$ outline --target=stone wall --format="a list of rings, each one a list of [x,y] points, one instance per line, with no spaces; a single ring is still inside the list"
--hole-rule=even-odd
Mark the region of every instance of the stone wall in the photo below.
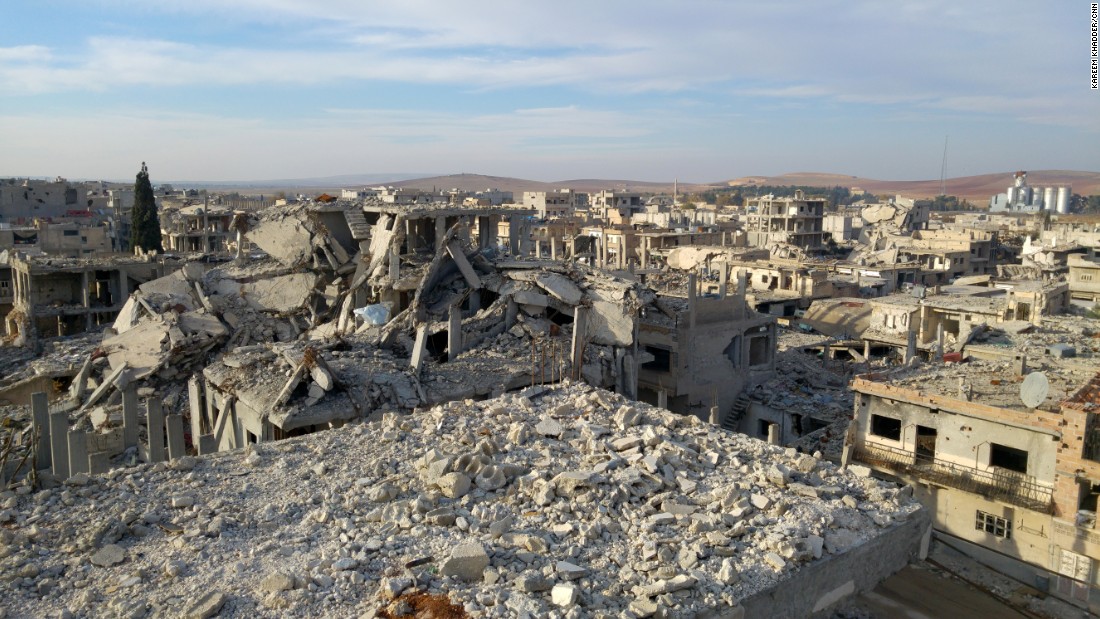
[[[765,618],[828,617],[827,610],[852,595],[873,589],[878,583],[901,569],[910,562],[922,558],[927,554],[931,525],[927,511],[922,510],[913,514],[911,518],[876,537],[839,555],[805,565],[774,587],[740,601],[747,619]],[[716,619],[725,615],[715,614]]]

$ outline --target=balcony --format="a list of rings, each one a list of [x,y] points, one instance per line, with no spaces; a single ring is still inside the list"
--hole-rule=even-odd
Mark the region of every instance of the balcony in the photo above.
[[[937,459],[918,456],[914,453],[886,446],[865,444],[854,451],[855,460],[881,470],[887,470],[898,474],[917,478],[923,481],[953,488],[980,495],[990,500],[998,500],[1038,512],[1053,514],[1053,489],[1038,483],[1035,478],[1019,473],[1002,469],[991,471],[979,469]]]

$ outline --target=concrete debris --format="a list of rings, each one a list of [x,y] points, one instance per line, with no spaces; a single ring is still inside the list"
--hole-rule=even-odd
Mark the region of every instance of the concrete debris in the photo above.
[[[553,609],[587,616],[656,613],[690,617],[702,612],[763,612],[785,588],[835,589],[854,577],[851,570],[832,567],[837,560],[860,566],[859,589],[872,584],[917,551],[928,516],[911,497],[890,484],[845,473],[824,460],[807,466],[803,455],[609,393],[573,383],[481,401],[464,400],[229,453],[196,458],[186,473],[153,463],[91,475],[87,484],[62,490],[4,494],[11,521],[0,530],[0,590],[5,601],[30,616],[51,616],[65,608],[79,616],[130,603],[156,616],[251,616],[274,612],[304,616],[362,614],[385,608],[408,595],[444,595],[473,615],[520,607],[531,616],[549,616]],[[445,476],[476,478],[498,470],[505,483],[491,489],[468,483],[466,493],[441,491]],[[528,431],[519,443],[508,438],[513,427],[533,427],[550,417],[562,426],[557,437]],[[678,478],[691,479],[698,486],[692,494],[682,493]],[[633,410],[626,430],[614,417]],[[817,493],[792,493],[795,483],[814,488]],[[290,356],[266,350],[252,352],[269,358]],[[79,564],[96,563],[94,580]],[[715,465],[708,455],[723,454]]]

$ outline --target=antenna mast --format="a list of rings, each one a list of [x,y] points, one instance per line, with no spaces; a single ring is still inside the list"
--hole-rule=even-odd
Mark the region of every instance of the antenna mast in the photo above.
[[[940,195],[945,197],[945,179],[946,161],[946,157],[948,142],[948,137],[949,136],[945,135],[945,142],[943,156],[941,164],[941,191]]]

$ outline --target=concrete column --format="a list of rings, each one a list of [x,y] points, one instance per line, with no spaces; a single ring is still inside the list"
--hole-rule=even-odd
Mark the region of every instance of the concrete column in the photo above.
[[[192,437],[196,440],[202,434],[203,398],[203,391],[197,375],[192,375],[188,382],[188,395]]]
[[[518,305],[513,298],[509,297],[507,301],[506,307],[505,320],[504,324],[506,329],[510,328],[515,324],[518,313]]]
[[[115,305],[118,306],[122,305],[128,298],[130,294],[128,275],[126,271],[122,269],[118,270],[119,288],[121,292],[120,297],[116,299],[113,299]]]
[[[175,460],[186,455],[186,447],[183,422],[182,416],[178,414],[172,414],[165,417],[168,443],[168,451],[169,459]]]
[[[689,328],[695,328],[696,312],[696,289],[697,285],[696,274],[693,272],[688,275],[688,288],[687,293],[689,320]]]
[[[31,397],[32,423],[33,430],[37,436],[37,442],[35,446],[35,464],[36,470],[44,470],[51,467],[51,433],[47,394],[43,392],[35,392]]]
[[[535,257],[541,260],[542,256],[542,247],[541,240],[537,239],[535,241]]]
[[[768,427],[768,432],[767,443],[774,445],[780,445],[780,429],[778,424],[772,423]]]
[[[519,256],[521,251],[520,244],[520,216],[509,216],[509,249],[513,256]]]
[[[748,284],[746,272],[742,269],[739,268],[737,272],[737,292],[738,310],[742,316],[747,315],[746,308],[747,290]]]
[[[92,475],[98,475],[106,473],[110,470],[110,460],[111,454],[108,452],[97,452],[89,455],[88,459],[89,473]]]
[[[400,258],[398,254],[391,250],[389,254],[389,277],[391,281],[391,286],[399,280],[400,276]]]
[[[449,310],[448,343],[448,360],[454,361],[462,351],[462,316],[458,303],[450,305]]]
[[[68,451],[68,431],[69,425],[68,414],[64,412],[58,412],[49,414],[52,470],[54,475],[63,480],[70,478]]]
[[[865,340],[864,345],[863,355],[866,362],[870,364],[870,342]]]
[[[464,245],[469,245],[471,241],[471,224],[470,217],[463,217],[459,220],[462,225],[458,228],[457,238],[461,239]]]
[[[218,452],[216,438],[211,434],[207,434],[199,437],[196,445],[198,454],[203,455]]]
[[[165,460],[165,419],[161,400],[154,398],[149,398],[146,403],[147,415],[148,453],[150,463],[161,462]]]
[[[532,253],[530,246],[531,242],[531,228],[530,221],[524,216],[521,220],[521,225],[520,229],[521,233],[520,238],[520,247],[522,255],[527,256]]]
[[[588,307],[579,306],[574,309],[574,317],[571,354],[571,360],[574,376],[580,377],[580,369],[583,365],[583,359],[587,333],[587,317]]]
[[[91,298],[90,289],[89,272],[85,270],[81,272],[82,278],[82,292],[81,290],[82,305],[85,309],[90,308],[90,296]]]
[[[89,310],[91,297],[90,288],[91,284],[89,276],[89,272],[85,270],[82,273],[82,304],[85,310]],[[92,328],[92,317],[91,313],[86,311],[85,316],[85,331],[90,331]]]
[[[558,260],[558,237],[554,234],[550,234],[550,244],[551,260]]]
[[[917,332],[912,330],[907,332],[907,341],[904,362],[905,364],[909,364],[914,357],[916,356],[917,352],[916,342],[917,338]]]
[[[138,401],[135,385],[129,385],[122,392],[123,424],[123,444],[125,448],[136,447],[138,443]]]
[[[446,220],[445,216],[435,217],[435,250],[438,251],[442,246],[447,229]]]
[[[78,473],[86,473],[90,472],[87,443],[87,436],[85,431],[69,431],[68,436],[69,464],[70,474],[74,475]]]
[[[709,420],[711,424],[717,425],[721,423],[720,410],[718,406],[714,406],[710,408],[709,415]]]
[[[721,268],[719,280],[719,297],[724,299],[727,295],[728,279],[728,263],[721,263]]]
[[[214,421],[217,417],[218,411],[215,405],[221,395],[217,393],[209,381],[204,381],[205,387],[204,391],[205,395],[204,399],[206,407],[206,411],[200,424],[201,433],[195,436],[200,436],[213,432]],[[193,438],[193,442],[197,447],[196,439]],[[224,399],[225,395],[220,398]]]
[[[491,239],[495,236],[495,232],[491,230],[490,217],[486,216],[480,216],[477,218],[478,222],[478,245],[479,249],[484,249],[492,244]]]
[[[667,409],[668,405],[668,392],[664,389],[659,389],[657,393],[658,407],[663,409]]]
[[[410,360],[410,366],[416,374],[419,372],[422,362],[426,346],[427,328],[427,324],[421,324],[417,330],[412,353]]]
[[[406,233],[406,243],[407,253],[411,254],[414,253],[419,245],[416,235],[417,231],[416,220],[412,219],[405,219]]]

